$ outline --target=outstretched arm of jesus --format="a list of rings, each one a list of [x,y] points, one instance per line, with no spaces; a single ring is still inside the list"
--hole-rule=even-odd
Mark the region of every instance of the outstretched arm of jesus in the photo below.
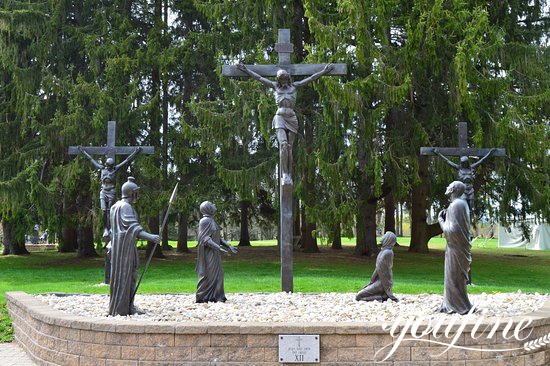
[[[327,74],[334,69],[334,65],[330,63],[329,63],[320,71],[304,79],[293,83],[296,87],[302,86],[307,84],[318,79],[322,76],[326,74]]]
[[[241,71],[246,73],[253,78],[259,81],[268,87],[275,89],[276,87],[276,83],[270,80],[265,78],[253,71],[247,68],[246,65],[242,64],[236,64],[237,68]]]
[[[453,162],[445,156],[439,152],[439,150],[435,148],[433,148],[433,152],[442,159],[449,165],[456,169],[460,169],[459,165]]]
[[[78,146],[79,151],[88,159],[89,159],[92,164],[97,168],[99,169],[103,169],[105,167],[93,158],[82,146]]]
[[[129,163],[133,160],[134,160],[136,156],[142,149],[141,147],[137,147],[135,151],[131,154],[122,162],[115,167],[115,170],[117,170],[123,166]]]
[[[476,162],[472,164],[471,163],[471,168],[473,169],[480,165],[483,161],[489,157],[496,149],[494,148],[492,148],[488,153]]]

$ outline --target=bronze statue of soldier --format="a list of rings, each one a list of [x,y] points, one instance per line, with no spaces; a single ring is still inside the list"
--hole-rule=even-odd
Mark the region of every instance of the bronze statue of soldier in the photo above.
[[[129,177],[127,182],[122,185],[122,199],[115,203],[111,208],[110,212],[112,243],[111,254],[111,267],[109,313],[110,316],[121,315],[123,316],[141,313],[134,305],[134,297],[138,272],[139,259],[136,243],[136,239],[140,239],[158,243],[160,242],[160,236],[146,232],[139,223],[137,214],[132,205],[138,198],[139,187],[135,182],[134,177]]]

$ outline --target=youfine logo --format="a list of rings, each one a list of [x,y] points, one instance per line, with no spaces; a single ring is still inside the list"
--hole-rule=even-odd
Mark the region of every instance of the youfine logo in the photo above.
[[[463,318],[453,317],[444,328],[443,323],[450,318],[442,318],[434,322],[424,316],[405,319],[400,315],[391,326],[386,323],[382,324],[382,329],[389,332],[394,341],[378,350],[375,354],[374,359],[376,363],[383,362],[390,358],[404,341],[417,341],[447,346],[443,351],[431,356],[439,356],[453,348],[485,352],[501,352],[523,350],[532,351],[550,344],[550,333],[537,339],[528,341],[533,331],[531,326],[533,319],[529,317],[525,317],[516,322],[515,327],[513,318],[504,321],[500,318],[492,319],[492,323],[483,325],[484,329],[480,329],[485,319],[484,317],[479,317],[470,331],[465,333],[466,326],[472,325],[476,306],[475,304]],[[501,328],[503,340],[514,340],[518,342],[525,342],[523,347],[504,349],[500,348],[496,349],[471,347],[456,344],[463,334],[468,334],[473,340],[492,339],[498,335],[499,328]],[[428,335],[432,335],[431,339],[423,338]],[[500,326],[505,324],[504,329]],[[459,319],[461,323],[457,324]]]

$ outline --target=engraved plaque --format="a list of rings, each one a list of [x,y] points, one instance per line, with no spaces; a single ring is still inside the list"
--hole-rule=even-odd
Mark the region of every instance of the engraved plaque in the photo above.
[[[319,335],[279,335],[279,363],[320,363],[320,339]]]

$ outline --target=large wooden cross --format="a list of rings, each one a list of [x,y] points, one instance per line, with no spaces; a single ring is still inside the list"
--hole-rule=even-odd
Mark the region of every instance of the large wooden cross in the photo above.
[[[116,146],[116,121],[108,121],[107,142],[107,146],[83,146],[82,148],[91,155],[105,155],[106,158],[111,158],[116,162],[116,155],[129,155],[133,153],[138,146]],[[154,154],[154,146],[141,146],[140,154]],[[82,154],[78,146],[69,146],[69,155],[75,155]]]
[[[293,206],[292,202],[293,184],[280,184],[280,224],[279,231],[280,235],[281,273],[281,283],[282,291],[289,292],[293,292]],[[290,41],[290,29],[278,29],[278,41],[275,46],[275,50],[278,54],[278,64],[274,65],[244,65],[250,70],[258,74],[263,77],[276,76],[278,71],[282,69],[286,70],[291,76],[310,76],[323,70],[326,64],[291,64],[291,55],[293,52],[293,45]],[[222,65],[222,75],[228,77],[249,77],[248,74],[240,70],[234,65]],[[347,75],[347,64],[334,64],[332,70],[325,75]],[[283,162],[281,157],[280,167]],[[288,171],[292,171],[291,165]]]

